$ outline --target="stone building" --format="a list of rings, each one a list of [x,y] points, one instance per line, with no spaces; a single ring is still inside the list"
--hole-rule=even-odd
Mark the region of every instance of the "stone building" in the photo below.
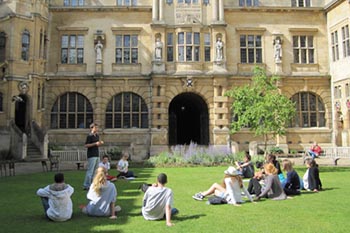
[[[349,54],[336,60],[331,56],[335,46],[341,50],[349,44],[349,1],[303,0],[108,0],[95,1],[86,0],[0,0],[0,121],[2,149],[11,151],[18,158],[29,158],[29,148],[36,147],[45,158],[49,144],[70,148],[82,148],[92,120],[100,125],[100,133],[107,146],[129,147],[137,160],[168,149],[169,145],[194,143],[226,148],[229,143],[239,150],[247,150],[252,142],[260,142],[248,128],[231,136],[229,130],[231,118],[230,110],[231,100],[224,96],[226,90],[250,82],[254,66],[261,66],[270,74],[278,74],[281,78],[279,85],[281,92],[296,102],[297,114],[285,137],[280,137],[274,142],[286,150],[302,148],[315,140],[322,144],[348,145],[349,118],[346,104],[349,96],[336,96],[337,90],[348,88],[350,73],[348,66]],[[339,123],[334,105],[339,103],[343,110],[342,115],[343,129],[339,130]],[[337,44],[331,43],[335,31],[339,33]],[[341,39],[340,33],[344,29],[345,39]]]

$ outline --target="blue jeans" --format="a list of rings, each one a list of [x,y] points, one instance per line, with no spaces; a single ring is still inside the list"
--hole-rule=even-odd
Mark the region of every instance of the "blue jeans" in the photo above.
[[[46,218],[49,219],[48,214],[47,216],[47,211],[49,207],[48,200],[48,198],[46,197],[41,197],[41,199],[44,210]]]
[[[310,150],[308,152],[312,158],[312,159],[316,159],[314,158],[318,155],[316,153]]]
[[[84,185],[83,183],[84,188],[89,188],[92,182],[94,175],[95,172],[98,167],[99,161],[99,157],[90,157],[92,158],[88,158],[88,165],[85,178],[84,181]]]

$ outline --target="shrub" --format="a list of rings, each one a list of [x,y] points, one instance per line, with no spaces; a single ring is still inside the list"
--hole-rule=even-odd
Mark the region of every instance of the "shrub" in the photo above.
[[[107,153],[107,154],[110,158],[112,160],[120,160],[122,152],[120,148],[118,147],[112,147],[114,148],[109,148],[106,153]]]

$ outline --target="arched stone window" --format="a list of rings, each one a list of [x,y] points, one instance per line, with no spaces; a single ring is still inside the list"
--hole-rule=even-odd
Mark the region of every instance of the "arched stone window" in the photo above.
[[[51,110],[51,125],[50,123],[52,129],[75,128],[88,128],[89,124],[93,122],[93,112],[92,105],[86,97],[81,94],[74,92],[70,92],[62,95],[57,99],[53,106]]]
[[[29,60],[29,56],[30,40],[30,34],[28,30],[25,30],[22,34],[22,42],[21,40],[22,45],[21,56],[22,60],[27,61]]]
[[[291,127],[300,127],[304,128],[313,127],[325,127],[326,123],[325,116],[325,109],[324,104],[321,98],[317,95],[310,92],[300,92],[292,96],[291,100],[296,103],[296,114],[294,119],[292,122]]]
[[[148,109],[146,104],[142,97],[138,95],[131,92],[124,92],[114,96],[108,104],[106,111],[106,120],[105,127],[108,128],[148,128]]]

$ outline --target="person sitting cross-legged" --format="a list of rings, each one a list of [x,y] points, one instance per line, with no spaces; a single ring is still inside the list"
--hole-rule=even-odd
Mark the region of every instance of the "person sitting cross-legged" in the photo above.
[[[64,173],[57,173],[54,177],[55,183],[49,185],[44,188],[37,189],[37,195],[41,197],[45,213],[47,218],[53,221],[64,221],[68,220],[72,217],[73,207],[71,196],[74,192],[74,188],[64,182]]]

